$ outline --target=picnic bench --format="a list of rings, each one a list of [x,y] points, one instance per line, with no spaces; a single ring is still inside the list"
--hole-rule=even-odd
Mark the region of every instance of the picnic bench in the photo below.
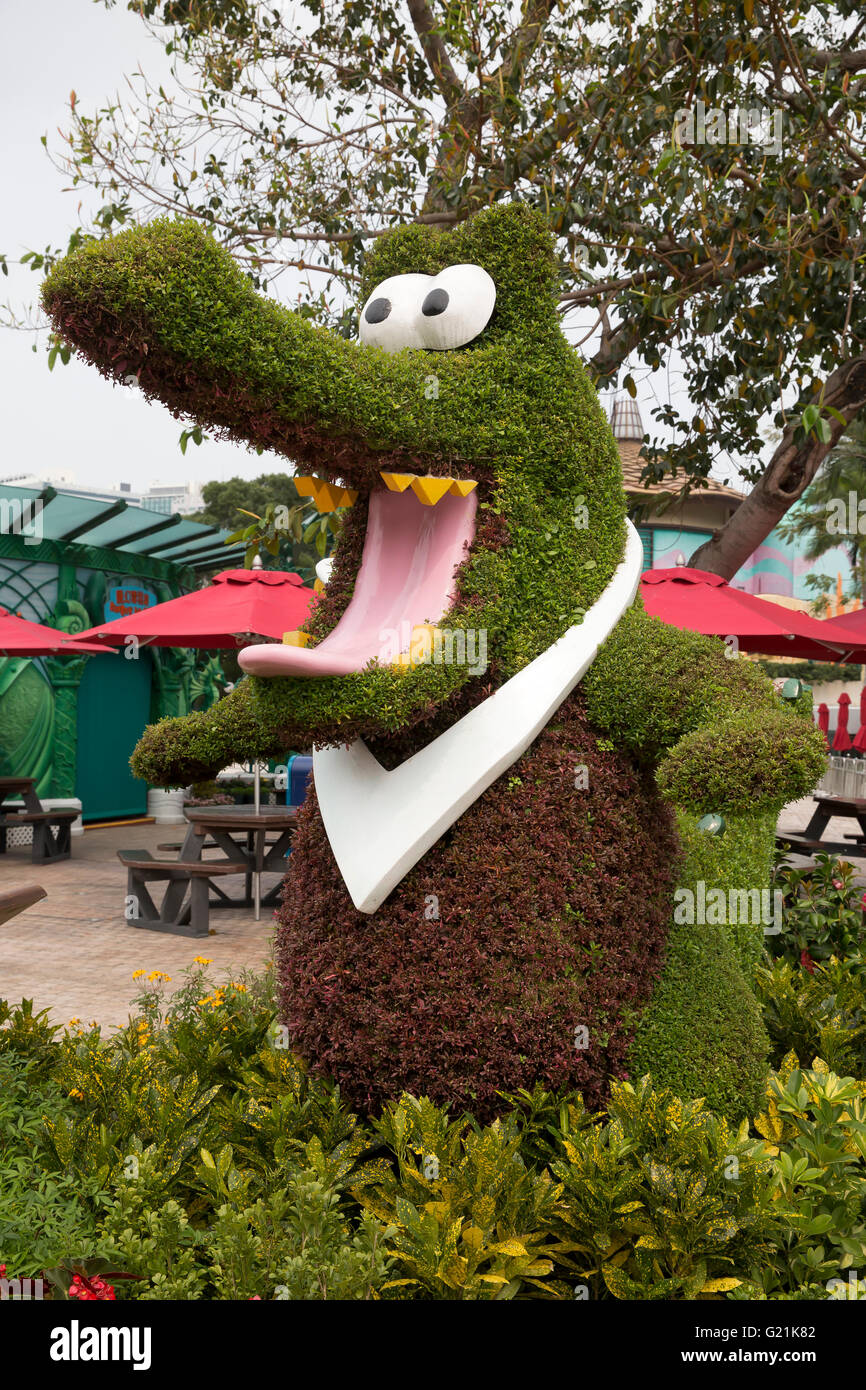
[[[209,914],[211,890],[226,904],[236,905],[212,880],[245,872],[244,866],[230,862],[201,860],[194,862],[171,859],[157,860],[146,850],[117,851],[121,863],[127,868],[126,922],[131,926],[195,937],[209,935]],[[147,887],[150,882],[166,882],[166,892],[158,909]]]
[[[31,884],[26,884],[16,888],[0,891],[0,925],[4,925],[9,920],[47,896],[46,890],[39,885]]]
[[[231,807],[189,808],[185,813],[190,826],[182,843],[164,842],[156,847],[163,854],[179,851],[178,858],[155,859],[148,850],[118,851],[118,857],[127,870],[127,895],[125,917],[130,926],[191,936],[208,936],[210,908],[240,908],[252,905],[252,880],[254,873],[271,872],[282,874],[296,822],[295,807],[264,807],[256,814],[251,808]],[[245,879],[242,896],[230,896],[215,880],[240,875]],[[167,884],[163,898],[157,908],[147,886],[155,881]],[[281,886],[277,883],[263,899],[264,903],[275,903]],[[204,851],[220,850],[220,858],[204,858]]]
[[[79,813],[74,810],[47,810],[43,807],[35,790],[34,779],[26,777],[0,778],[0,853],[6,853],[8,829],[30,824],[33,833],[31,859],[33,863],[46,864],[69,858],[71,854],[71,828]],[[22,805],[7,805],[7,799],[12,796],[20,796]]]
[[[866,799],[819,792],[815,794],[816,807],[808,824],[802,833],[779,833],[775,836],[778,845],[790,845],[793,852],[809,854],[823,852],[838,855],[845,853],[866,856]],[[833,841],[822,839],[830,820],[835,817],[854,819],[860,830],[846,835],[844,841]]]

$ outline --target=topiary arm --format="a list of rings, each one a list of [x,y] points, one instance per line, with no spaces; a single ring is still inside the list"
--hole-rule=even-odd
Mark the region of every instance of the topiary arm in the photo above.
[[[589,712],[595,725],[612,736],[642,762],[657,767],[657,782],[664,795],[692,813],[754,811],[781,805],[812,790],[826,765],[823,737],[809,720],[783,706],[766,677],[749,661],[728,659],[719,640],[679,630],[634,608],[620,622],[583,681]]]

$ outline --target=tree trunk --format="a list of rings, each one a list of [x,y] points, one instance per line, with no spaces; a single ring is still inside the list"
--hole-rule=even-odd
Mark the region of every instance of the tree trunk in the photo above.
[[[821,415],[830,425],[830,439],[825,443],[818,443],[811,437],[797,442],[798,420],[789,424],[764,474],[727,523],[696,551],[689,561],[689,565],[730,579],[809,486],[825,457],[837,443],[849,425],[866,407],[866,357],[859,357],[844,363],[834,371],[826,382],[821,402],[823,409],[833,408],[841,417]]]

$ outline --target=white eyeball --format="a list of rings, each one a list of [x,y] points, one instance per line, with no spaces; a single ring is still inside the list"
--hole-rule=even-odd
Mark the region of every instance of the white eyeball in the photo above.
[[[428,291],[421,306],[421,335],[426,348],[436,350],[450,350],[466,345],[481,333],[491,318],[496,300],[496,287],[491,277],[482,267],[472,264],[458,264],[447,268],[431,279]]]
[[[375,288],[362,310],[359,331],[360,342],[395,351],[405,348],[436,350],[447,350],[462,347],[478,336],[490,320],[496,300],[496,289],[492,278],[482,267],[471,264],[459,264],[447,268],[435,276],[412,274],[390,277]]]
[[[375,288],[367,301],[361,314],[359,333],[360,341],[393,352],[405,348],[422,348],[424,344],[419,330],[420,306],[433,277],[421,274],[406,274],[387,278]]]

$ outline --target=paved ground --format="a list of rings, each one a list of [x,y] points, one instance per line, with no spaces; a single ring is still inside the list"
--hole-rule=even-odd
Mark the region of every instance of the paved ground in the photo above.
[[[73,858],[39,869],[31,864],[28,849],[14,848],[0,857],[0,889],[36,881],[46,888],[48,897],[0,929],[0,996],[17,1003],[22,997],[32,998],[36,1008],[48,1008],[58,1024],[77,1016],[87,1023],[94,1018],[107,1027],[126,1022],[130,1000],[139,988],[131,979],[134,970],[162,970],[173,978],[167,989],[181,984],[180,971],[199,954],[212,958],[216,979],[239,967],[262,968],[271,957],[272,909],[264,909],[258,924],[251,909],[218,910],[211,913],[212,935],[205,940],[157,933],[128,926],[123,919],[126,874],[116,857],[116,849],[146,848],[156,855],[158,842],[182,838],[182,827],[143,825],[89,829],[73,840]],[[781,831],[802,831],[812,813],[811,797],[785,807],[779,822]],[[827,829],[827,838],[840,840],[857,826],[852,822],[834,818]],[[861,881],[866,882],[866,859],[851,853]],[[275,874],[263,877],[264,890],[279,881]],[[230,879],[229,892],[238,891]]]
[[[262,968],[270,958],[274,909],[263,907],[261,921],[255,922],[252,909],[221,909],[210,912],[212,935],[205,939],[163,934],[126,925],[123,915],[127,873],[116,857],[116,849],[144,848],[159,857],[157,843],[183,838],[183,827],[144,825],[86,829],[83,835],[74,837],[72,859],[40,868],[30,863],[30,848],[13,848],[0,857],[0,890],[35,882],[47,889],[48,897],[0,928],[0,996],[13,1002],[32,997],[35,1008],[49,1008],[54,1022],[65,1023],[74,1017],[108,1026],[125,1024],[130,1000],[140,990],[131,978],[134,970],[162,970],[173,978],[169,990],[181,983],[180,972],[197,954],[212,958],[215,979],[238,967]],[[223,880],[221,886],[233,895],[239,892],[242,878]],[[278,875],[263,875],[263,892],[279,881]],[[153,895],[158,902],[162,886],[154,884]]]
[[[802,833],[808,824],[816,804],[811,796],[790,804],[784,808],[778,822],[779,833]],[[839,843],[844,842],[847,836],[860,831],[856,821],[846,818],[835,817],[830,820],[824,833],[824,839]],[[866,857],[859,847],[853,844],[843,857],[849,860],[858,870],[856,881],[866,883]],[[800,868],[809,862],[808,857],[791,855],[791,862]]]

